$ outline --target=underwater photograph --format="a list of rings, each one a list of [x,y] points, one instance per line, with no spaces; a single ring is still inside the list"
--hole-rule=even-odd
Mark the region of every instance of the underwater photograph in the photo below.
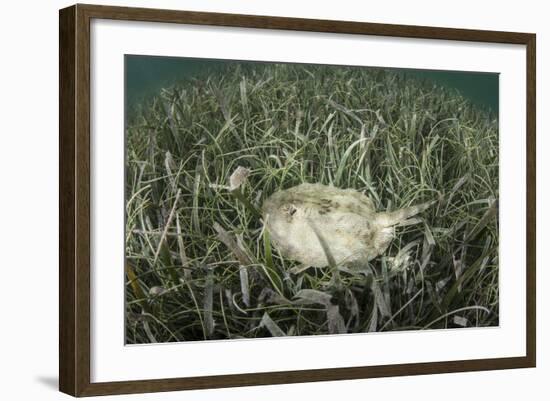
[[[414,330],[467,329],[499,325],[499,75],[495,73],[401,69],[391,68],[125,55],[125,344],[244,339],[289,336],[335,335]]]

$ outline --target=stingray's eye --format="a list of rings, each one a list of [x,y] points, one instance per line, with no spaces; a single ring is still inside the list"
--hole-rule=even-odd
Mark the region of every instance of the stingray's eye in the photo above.
[[[286,204],[288,205],[284,205],[282,209],[283,211],[283,212],[287,213],[291,216],[292,216],[296,213],[297,209],[294,205],[290,204]]]

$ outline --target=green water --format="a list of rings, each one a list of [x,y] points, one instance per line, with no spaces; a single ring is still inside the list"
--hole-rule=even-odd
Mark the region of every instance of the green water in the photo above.
[[[445,87],[457,89],[466,98],[476,104],[491,110],[494,114],[498,115],[499,105],[499,73],[448,71],[422,70],[409,70],[404,73],[415,78],[428,80]]]
[[[254,63],[249,61],[235,61],[204,59],[127,55],[125,59],[126,95],[127,108],[131,108],[153,95],[157,94],[162,88],[167,87],[187,78],[205,76],[231,63],[241,63],[245,64]],[[499,99],[499,75],[495,73],[401,69],[398,69],[408,76],[427,81],[452,89],[456,89],[466,98],[478,105],[491,111],[494,115],[498,115]]]

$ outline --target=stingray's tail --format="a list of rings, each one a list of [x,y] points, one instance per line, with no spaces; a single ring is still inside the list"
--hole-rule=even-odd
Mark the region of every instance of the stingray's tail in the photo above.
[[[388,227],[393,226],[399,224],[412,217],[422,212],[427,209],[437,201],[430,201],[425,203],[418,205],[405,208],[397,210],[393,212],[379,213],[377,217],[378,217],[378,223],[383,226]]]

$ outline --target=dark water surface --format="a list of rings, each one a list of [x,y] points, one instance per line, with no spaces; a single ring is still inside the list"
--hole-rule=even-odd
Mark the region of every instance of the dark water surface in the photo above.
[[[247,64],[256,62],[189,58],[127,55],[125,59],[126,95],[127,107],[131,108],[141,103],[148,98],[158,93],[161,89],[172,85],[187,78],[205,76],[220,69],[231,63],[240,63]],[[498,115],[499,99],[499,73],[472,72],[398,69],[408,76],[422,80],[426,80],[445,87],[458,90],[466,98],[474,103],[491,111],[494,115]]]

